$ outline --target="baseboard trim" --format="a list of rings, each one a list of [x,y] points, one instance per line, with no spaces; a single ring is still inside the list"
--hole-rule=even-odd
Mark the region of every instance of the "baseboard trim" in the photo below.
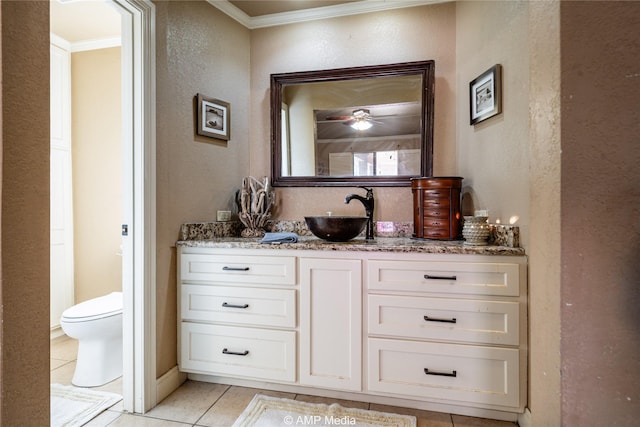
[[[518,425],[521,427],[532,427],[531,420],[531,413],[529,408],[525,408],[525,409],[524,413],[520,414],[518,417]]]
[[[55,327],[51,328],[50,333],[50,340],[52,340],[59,337],[66,335],[65,334],[59,325]]]
[[[157,400],[156,405],[168,396],[174,391],[179,388],[181,384],[185,382],[187,378],[186,374],[179,371],[177,365],[166,373],[156,380],[156,398]]]

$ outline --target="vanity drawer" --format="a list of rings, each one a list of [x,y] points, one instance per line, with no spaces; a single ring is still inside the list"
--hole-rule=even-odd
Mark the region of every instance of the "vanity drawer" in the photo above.
[[[230,283],[246,283],[288,285],[296,285],[296,258],[283,256],[256,256],[234,255],[188,254],[183,254],[180,259],[181,281],[200,281]]]
[[[296,340],[295,331],[280,331],[182,322],[181,329],[181,347],[180,370],[185,372],[204,373],[214,375],[226,375],[292,382],[296,381]]]
[[[288,327],[292,328],[296,326],[296,291],[292,289],[251,288],[234,286],[220,286],[185,284],[181,288],[181,310],[182,320],[207,321],[261,326]]]
[[[413,297],[369,294],[368,299],[368,330],[370,335],[381,335],[420,339],[429,339],[488,344],[519,345],[519,302]]]
[[[381,290],[438,293],[508,296],[518,296],[520,291],[519,274],[519,265],[514,263],[468,262],[405,261],[393,260],[368,260],[368,288],[372,290]]]
[[[370,392],[391,393],[412,398],[420,398],[452,400],[481,405],[494,405],[519,409],[522,405],[520,400],[519,365],[520,354],[517,349],[393,340],[369,338],[368,351],[370,366],[368,370],[368,385]]]

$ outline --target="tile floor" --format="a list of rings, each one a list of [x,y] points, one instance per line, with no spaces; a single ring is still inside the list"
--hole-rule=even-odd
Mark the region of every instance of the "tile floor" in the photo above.
[[[178,389],[145,415],[135,415],[124,413],[121,401],[91,421],[85,426],[98,427],[106,426],[113,427],[184,427],[188,426],[207,427],[230,427],[256,393],[317,403],[338,403],[344,406],[413,415],[417,418],[417,427],[516,427],[515,423],[395,407],[360,402],[331,399],[314,396],[264,390],[192,381],[187,381]],[[75,364],[77,349],[77,341],[64,336],[51,341],[51,382],[70,386]],[[121,380],[119,379],[95,389],[121,393]]]

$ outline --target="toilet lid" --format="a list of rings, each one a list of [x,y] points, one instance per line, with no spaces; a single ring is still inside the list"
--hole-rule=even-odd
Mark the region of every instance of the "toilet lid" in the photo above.
[[[122,311],[123,304],[122,299],[122,292],[113,292],[113,293],[100,297],[88,300],[73,306],[63,312],[62,317],[68,319],[92,318],[105,317],[118,314]]]

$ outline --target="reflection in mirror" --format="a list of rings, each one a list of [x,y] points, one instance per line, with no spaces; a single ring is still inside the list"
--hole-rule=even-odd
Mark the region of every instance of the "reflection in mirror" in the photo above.
[[[406,175],[415,176],[420,174],[420,103],[416,101],[387,104],[359,106],[341,110],[318,110],[314,112],[315,121],[314,144],[316,153],[315,164],[315,171],[307,171],[301,175],[332,176],[372,176],[387,175],[391,176]]]
[[[284,186],[377,185],[410,185],[409,177],[430,175],[432,167],[433,99],[433,60],[412,63],[272,75],[272,169],[274,185]]]

